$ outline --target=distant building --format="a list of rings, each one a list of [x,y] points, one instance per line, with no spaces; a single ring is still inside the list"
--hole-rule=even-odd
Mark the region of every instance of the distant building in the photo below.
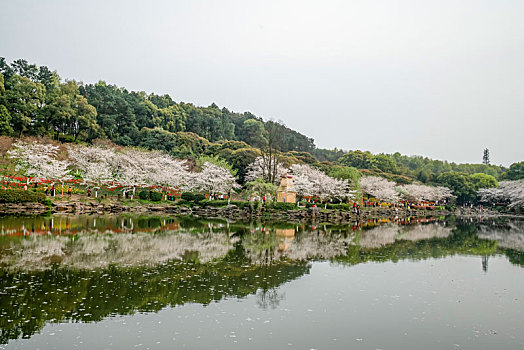
[[[283,176],[282,176],[280,184],[278,189],[277,196],[277,202],[296,203],[296,192],[294,192],[293,187],[294,189],[292,175],[288,174],[287,174]]]

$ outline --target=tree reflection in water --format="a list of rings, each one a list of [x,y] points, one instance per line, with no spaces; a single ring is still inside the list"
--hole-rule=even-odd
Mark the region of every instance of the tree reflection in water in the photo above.
[[[114,315],[125,315],[137,312],[155,312],[164,308],[191,303],[206,305],[229,297],[242,298],[254,294],[259,308],[277,308],[285,296],[279,290],[279,286],[309,273],[312,260],[329,261],[343,265],[353,265],[370,261],[392,261],[437,258],[458,254],[479,256],[487,267],[488,256],[505,254],[513,264],[524,266],[522,222],[510,221],[461,221],[453,218],[429,219],[415,224],[374,221],[348,225],[316,225],[281,223],[234,223],[223,220],[206,220],[183,217],[125,217],[110,217],[0,218],[3,233],[0,237],[0,342],[30,336],[37,332],[48,322],[72,321],[93,322]]]

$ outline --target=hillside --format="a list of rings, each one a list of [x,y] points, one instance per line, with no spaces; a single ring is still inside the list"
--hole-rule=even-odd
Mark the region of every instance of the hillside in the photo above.
[[[132,91],[101,81],[95,84],[86,84],[74,81],[63,81],[57,73],[45,66],[38,66],[21,59],[8,64],[4,58],[0,58],[0,135],[20,137],[25,136],[44,136],[63,142],[81,142],[92,143],[96,140],[107,139],[118,145],[163,150],[176,157],[194,159],[201,156],[219,156],[232,164],[242,182],[246,166],[253,161],[263,149],[274,149],[285,165],[297,162],[315,164],[327,172],[333,172],[337,166],[347,166],[360,169],[363,174],[378,175],[404,184],[415,180],[425,183],[442,183],[442,173],[463,173],[463,177],[478,173],[488,174],[496,179],[515,179],[523,177],[523,162],[514,164],[508,169],[498,166],[479,164],[463,164],[434,160],[419,156],[404,156],[400,154],[372,154],[368,152],[318,149],[311,138],[287,127],[281,122],[264,120],[249,112],[237,113],[213,104],[207,107],[200,107],[186,102],[177,102],[169,95],[146,94],[140,91]]]

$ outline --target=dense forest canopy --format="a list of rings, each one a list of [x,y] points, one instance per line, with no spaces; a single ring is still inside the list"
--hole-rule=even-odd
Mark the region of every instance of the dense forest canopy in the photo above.
[[[213,104],[207,107],[201,107],[188,103],[175,101],[171,96],[132,91],[101,81],[95,84],[86,84],[70,80],[63,81],[56,71],[51,71],[47,66],[38,66],[21,59],[8,64],[4,58],[0,58],[0,135],[19,137],[26,136],[45,136],[64,142],[82,142],[91,143],[97,139],[108,139],[118,145],[143,147],[152,150],[163,150],[176,157],[195,159],[202,156],[219,156],[231,164],[242,182],[248,165],[268,150],[271,157],[278,156],[284,164],[302,163],[313,164],[328,174],[341,166],[357,169],[364,175],[377,175],[402,184],[410,183],[414,181],[430,184],[441,184],[452,188],[458,186],[466,188],[464,198],[468,198],[482,184],[496,185],[496,180],[515,180],[524,178],[524,162],[512,164],[509,169],[487,164],[459,164],[416,156],[407,156],[399,154],[373,154],[363,151],[345,151],[338,149],[329,150],[316,148],[314,140],[273,120],[265,121],[249,112],[237,113]],[[487,179],[473,174],[483,174],[491,177]],[[478,150],[480,162],[482,150]]]

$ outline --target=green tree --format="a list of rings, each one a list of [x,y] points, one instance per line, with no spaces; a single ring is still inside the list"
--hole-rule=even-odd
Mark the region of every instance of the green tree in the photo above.
[[[14,132],[10,125],[11,117],[8,110],[7,109],[4,105],[0,105],[0,135],[10,135]]]
[[[457,196],[457,202],[461,204],[474,201],[477,195],[477,189],[473,181],[468,174],[464,173],[452,172],[447,172],[441,174],[437,177],[436,182],[441,185],[449,188],[452,190],[454,195]]]
[[[244,179],[246,174],[246,170],[249,164],[251,164],[257,157],[261,155],[260,150],[255,148],[244,147],[244,148],[236,149],[226,156],[221,152],[220,154],[230,163],[237,173],[237,175],[241,183],[244,183]]]
[[[496,179],[493,176],[482,173],[476,173],[471,175],[470,176],[470,180],[471,179],[476,189],[477,190],[481,188],[487,188],[498,187],[498,183]]]
[[[91,140],[101,135],[101,129],[96,120],[97,113],[96,108],[90,105],[84,97],[80,95],[77,95],[73,98],[72,103],[73,115],[69,125],[69,131],[74,137],[75,142],[79,136],[84,140]]]
[[[0,103],[3,103],[3,97],[5,93],[4,77],[2,73],[0,73]]]
[[[9,80],[9,89],[6,90],[5,95],[5,100],[6,106],[11,116],[12,125],[15,132],[21,137],[23,133],[27,131],[34,120],[36,120],[37,114],[44,100],[45,92],[45,87],[40,83],[34,83],[29,78],[14,74]]]
[[[352,167],[342,166],[336,165],[331,168],[327,174],[332,177],[338,179],[348,180],[351,185],[351,189],[356,191],[356,195],[357,199],[362,197],[360,183],[361,174],[356,168]]]
[[[372,169],[377,169],[388,173],[397,174],[398,171],[397,166],[395,162],[390,156],[383,154],[379,154],[371,157],[369,161],[369,164]]]
[[[249,144],[255,147],[262,148],[268,143],[267,137],[267,131],[265,130],[263,122],[253,119],[249,119],[243,122],[242,128],[244,135],[243,140]]]
[[[33,64],[29,64],[29,62],[23,59],[19,59],[12,62],[11,66],[16,74],[29,79],[34,82],[38,80],[38,68],[37,66]]]
[[[419,169],[416,176],[417,180],[422,181],[420,182],[426,183],[430,182],[432,179],[433,175],[431,171],[427,169]]]
[[[339,164],[360,169],[367,169],[371,168],[371,162],[372,156],[369,152],[365,152],[359,150],[355,151],[350,151],[340,157],[338,161]]]
[[[520,162],[511,164],[508,170],[504,173],[503,178],[509,180],[515,180],[524,179],[524,161]]]
[[[277,191],[278,187],[276,185],[267,182],[262,179],[257,179],[253,181],[246,184],[247,192],[248,196],[255,196],[264,197],[265,195],[268,200],[277,197]]]

